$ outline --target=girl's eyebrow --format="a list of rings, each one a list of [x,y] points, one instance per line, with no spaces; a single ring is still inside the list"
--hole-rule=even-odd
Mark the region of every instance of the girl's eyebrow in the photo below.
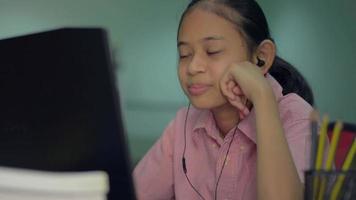
[[[207,36],[209,37],[205,37],[200,40],[200,42],[211,41],[221,40],[225,40],[225,38],[221,36]],[[178,40],[177,47],[179,47],[183,45],[188,45],[189,43],[185,41],[179,41]]]
[[[225,38],[221,36],[210,36],[206,37],[202,39],[201,40],[201,41],[205,41],[218,40],[224,40]]]

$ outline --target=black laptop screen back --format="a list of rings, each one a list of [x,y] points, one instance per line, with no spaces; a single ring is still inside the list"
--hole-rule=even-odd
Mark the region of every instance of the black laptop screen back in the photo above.
[[[109,173],[111,187],[109,196],[110,200],[134,198],[129,164],[119,101],[116,88],[105,31],[101,29],[59,29],[0,41],[0,165],[54,171],[71,171],[104,170]]]

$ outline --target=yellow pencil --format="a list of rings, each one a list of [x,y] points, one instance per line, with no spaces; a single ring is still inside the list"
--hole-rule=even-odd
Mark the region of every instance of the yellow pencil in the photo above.
[[[326,114],[323,118],[322,125],[320,130],[318,146],[317,153],[315,168],[316,170],[320,170],[322,168],[324,155],[323,152],[324,154],[325,141],[327,137],[327,127],[329,122],[329,118]]]
[[[335,124],[333,131],[330,147],[328,153],[328,155],[325,168],[327,170],[331,170],[335,156],[335,155],[339,140],[342,128],[343,128],[343,123],[339,121],[338,120]]]
[[[330,148],[329,149],[327,159],[326,161],[325,168],[326,171],[330,171],[332,168],[336,150],[337,148],[338,143],[343,124],[339,121],[337,121],[334,126],[333,131]],[[324,194],[326,186],[326,179],[325,177],[321,177],[321,181],[320,188],[318,195],[318,199],[321,200],[324,198]]]
[[[324,150],[325,142],[327,135],[327,128],[329,121],[329,119],[327,115],[324,115],[321,126],[319,135],[317,153],[316,158],[315,169],[317,173],[315,174],[317,175],[314,180],[313,183],[313,199],[317,199],[318,194],[317,192],[319,188],[319,178],[318,171],[319,173],[322,168],[324,155]]]
[[[348,171],[350,167],[356,152],[356,140],[354,139],[353,143],[349,151],[343,164],[342,169],[343,172],[347,172]],[[335,184],[332,190],[331,196],[331,200],[336,200],[338,196],[344,181],[345,177],[345,175],[340,175],[337,179]]]

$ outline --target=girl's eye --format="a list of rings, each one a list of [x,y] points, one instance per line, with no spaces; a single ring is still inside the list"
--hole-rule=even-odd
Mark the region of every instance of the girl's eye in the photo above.
[[[180,53],[179,58],[182,59],[186,58],[190,56],[190,54],[181,54]]]
[[[214,55],[218,54],[222,52],[221,50],[217,51],[207,51],[207,55],[211,56]]]

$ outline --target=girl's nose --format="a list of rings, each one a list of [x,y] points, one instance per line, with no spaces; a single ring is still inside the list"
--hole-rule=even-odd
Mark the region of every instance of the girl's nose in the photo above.
[[[188,67],[188,72],[190,75],[194,75],[200,73],[204,73],[206,70],[206,64],[205,59],[198,55],[194,55],[191,60]]]

